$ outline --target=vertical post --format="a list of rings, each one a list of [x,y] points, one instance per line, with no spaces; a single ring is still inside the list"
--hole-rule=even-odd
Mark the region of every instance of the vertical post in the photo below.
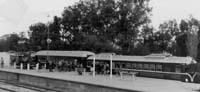
[[[23,67],[23,63],[20,63],[20,68],[22,71]]]
[[[30,64],[28,62],[27,66],[27,70],[30,70]]]
[[[47,65],[45,62],[44,67],[45,70],[47,66]]]
[[[37,63],[36,66],[36,70],[39,70],[39,63]]]
[[[50,49],[49,45],[51,42],[51,40],[49,36],[49,29],[50,23],[48,21],[47,26],[47,60],[46,64],[49,60],[49,47]],[[49,18],[51,16],[48,15],[47,17]]]
[[[13,66],[15,70],[16,68],[16,62],[12,63],[15,64]]]
[[[112,55],[110,55],[110,77],[112,80]]]
[[[95,54],[93,57],[93,77],[95,77]]]

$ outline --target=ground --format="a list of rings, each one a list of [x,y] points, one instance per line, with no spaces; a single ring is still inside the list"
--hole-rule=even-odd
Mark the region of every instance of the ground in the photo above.
[[[181,82],[181,81],[172,80],[158,79],[154,78],[138,77],[134,80],[130,77],[132,76],[127,76],[122,79],[118,76],[113,76],[112,80],[109,76],[110,75],[96,75],[95,77],[91,75],[87,74],[83,75],[78,75],[78,73],[74,72],[49,72],[46,70],[38,70],[40,71],[32,70],[28,70],[30,71],[17,69],[5,68],[0,70],[9,71],[21,73],[34,75],[39,76],[54,78],[66,80],[76,81],[80,82],[106,86],[120,88],[125,89],[136,90],[146,92],[198,92],[200,91],[196,91],[200,89],[200,84],[190,83]]]

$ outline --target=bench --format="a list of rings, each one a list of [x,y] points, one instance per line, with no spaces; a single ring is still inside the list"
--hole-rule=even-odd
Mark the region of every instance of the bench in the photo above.
[[[136,74],[139,72],[135,72],[130,69],[122,69],[118,72],[120,73],[120,78],[123,79],[123,76],[126,75],[131,75],[133,80],[136,80]]]
[[[78,72],[78,75],[84,75],[86,71],[86,69],[84,68],[75,68],[75,71]]]

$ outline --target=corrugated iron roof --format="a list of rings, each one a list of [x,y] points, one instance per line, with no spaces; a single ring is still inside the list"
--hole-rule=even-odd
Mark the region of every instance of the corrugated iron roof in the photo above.
[[[39,51],[34,55],[39,56],[59,56],[74,57],[87,57],[91,55],[95,55],[94,54],[93,52],[85,51],[55,51],[51,50],[49,51],[43,50],[45,51]]]

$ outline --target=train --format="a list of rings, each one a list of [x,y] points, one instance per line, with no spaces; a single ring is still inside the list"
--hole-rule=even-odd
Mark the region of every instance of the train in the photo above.
[[[138,76],[147,77],[160,78],[164,79],[168,79],[179,80],[187,82],[193,82],[196,75],[195,72],[191,72],[190,69],[190,65],[198,63],[192,58],[190,57],[180,57],[174,56],[167,54],[152,54],[144,56],[136,56],[118,55],[110,55],[96,54],[98,55],[88,57],[88,60],[91,61],[95,58],[96,62],[107,62],[109,63],[112,59],[112,65],[113,73],[117,74],[117,71],[121,69],[128,69],[133,71],[138,72]]]

